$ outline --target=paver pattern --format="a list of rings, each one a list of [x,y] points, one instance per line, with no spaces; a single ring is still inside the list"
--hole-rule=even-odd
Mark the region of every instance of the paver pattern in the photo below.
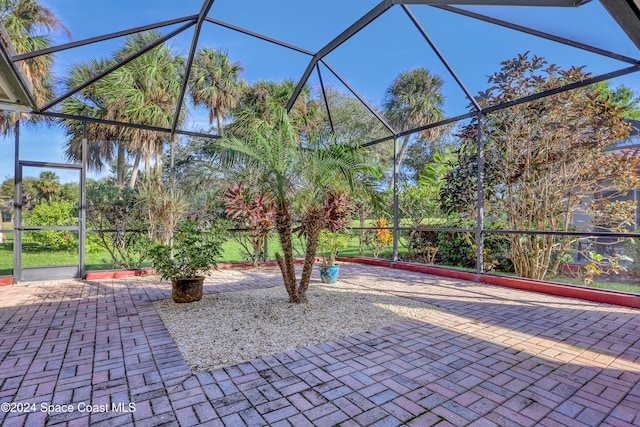
[[[640,426],[640,310],[557,297],[378,267],[344,264],[341,270],[341,280],[428,302],[443,308],[425,319],[402,322],[392,326],[203,373],[191,373],[151,302],[170,297],[170,284],[146,277],[95,281],[55,281],[0,287],[0,403],[22,404],[22,412],[0,412],[0,426],[160,426],[370,426],[617,426]],[[282,285],[276,269],[222,270],[207,279],[205,293],[225,292]]]

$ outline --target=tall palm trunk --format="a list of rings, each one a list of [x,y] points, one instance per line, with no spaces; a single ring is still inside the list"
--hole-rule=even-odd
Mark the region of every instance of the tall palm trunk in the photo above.
[[[279,207],[276,211],[275,216],[276,227],[283,252],[284,259],[276,252],[276,259],[280,268],[283,278],[285,287],[289,295],[289,302],[295,303],[299,303],[297,292],[297,284],[293,259],[293,247],[291,227],[291,217],[287,205]]]
[[[117,181],[117,185],[120,189],[124,188],[125,176],[125,145],[119,141],[117,151],[116,169]]]
[[[408,146],[410,135],[403,136],[402,144],[399,151],[396,156],[395,167],[396,174],[398,174],[401,166],[403,162]],[[393,189],[395,182],[395,175],[392,174],[391,181],[390,179],[389,189]]]
[[[139,165],[141,160],[141,155],[140,151],[137,151],[133,166],[132,173],[129,184],[129,188],[134,189],[137,178]]]
[[[146,152],[144,155],[145,175],[150,176],[151,174],[151,154],[150,152]]]
[[[220,110],[218,108],[216,111],[217,126],[218,128],[218,134],[219,136],[223,136],[223,116]]]
[[[160,151],[156,151],[155,156],[155,168],[160,171],[162,170],[162,154]],[[162,175],[160,172],[159,176],[161,177]]]

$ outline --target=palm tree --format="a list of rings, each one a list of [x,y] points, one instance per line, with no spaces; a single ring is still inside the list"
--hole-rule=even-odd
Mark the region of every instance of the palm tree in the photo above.
[[[233,137],[223,139],[219,144],[224,165],[252,169],[259,177],[253,184],[264,197],[275,204],[275,223],[283,253],[276,255],[290,302],[298,303],[307,302],[306,293],[310,279],[320,230],[327,226],[323,210],[330,197],[338,192],[359,189],[373,193],[373,183],[368,177],[375,175],[376,171],[364,153],[349,145],[342,145],[330,140],[322,139],[309,140],[303,148],[300,139],[300,133],[293,125],[283,107],[271,104],[270,122],[255,117],[245,118],[244,123],[251,126],[252,131],[244,134],[252,136],[241,139]],[[297,283],[293,262],[292,221],[294,210],[302,219],[302,229],[306,239],[306,252],[300,283]]]
[[[218,135],[223,136],[223,119],[227,112],[237,106],[245,83],[239,77],[239,73],[244,71],[239,62],[231,62],[226,52],[205,47],[199,50],[195,55],[190,82],[191,96],[194,105],[209,108],[209,125],[213,124],[214,116],[217,121]]]
[[[52,202],[54,194],[60,191],[62,187],[59,181],[59,177],[55,173],[51,171],[45,171],[40,173],[39,179],[36,186],[41,197],[45,199],[48,203]]]
[[[83,115],[88,113],[92,116],[112,120],[170,128],[180,91],[184,64],[182,58],[173,55],[169,47],[161,45],[112,72],[64,102],[62,108],[65,113]],[[118,183],[122,188],[124,181],[125,151],[135,157],[129,187],[134,188],[140,163],[144,157],[146,173],[150,173],[153,156],[156,167],[160,167],[162,151],[166,135],[151,130],[98,125],[89,127],[89,138],[92,142],[89,159],[90,165],[97,167],[112,159],[115,145],[117,148],[117,167]],[[160,38],[161,34],[155,31],[129,35],[122,49],[109,60],[93,60],[73,68],[67,86],[72,88],[115,63],[128,57]],[[66,152],[70,159],[78,159],[82,128],[76,123],[65,123],[69,140]],[[181,109],[178,123],[184,120],[185,110]]]
[[[117,183],[120,188],[124,187],[124,173],[126,144],[117,140],[127,137],[117,127],[90,123],[87,125],[88,155],[87,162],[88,168],[99,172],[104,169],[105,165],[116,157],[116,167]],[[108,109],[111,96],[113,83],[111,77],[107,76],[79,92],[73,97],[66,98],[61,105],[61,111],[67,114],[79,116],[85,116],[103,119],[110,115]],[[81,85],[96,74],[113,65],[113,59],[105,60],[92,59],[85,63],[77,64],[72,67],[64,84],[69,89]],[[62,125],[66,131],[68,139],[65,149],[65,156],[70,161],[81,161],[83,131],[81,121],[63,121]]]
[[[431,73],[426,68],[419,68],[408,71],[403,71],[395,78],[387,90],[383,106],[385,116],[396,131],[401,132],[417,128],[441,120],[443,116],[442,107],[445,100],[441,92],[444,81],[438,76]],[[405,135],[402,140],[402,145],[397,153],[395,165],[396,171],[400,170],[410,139],[410,135]],[[425,132],[420,132],[419,136],[434,138],[440,133],[436,128]],[[393,189],[395,176],[391,178],[389,187]]]
[[[113,72],[111,78],[115,80],[113,104],[108,113],[114,116],[107,118],[133,123],[138,123],[167,128],[172,126],[174,112],[181,89],[184,66],[183,58],[174,55],[168,46],[161,45]],[[129,148],[136,156],[129,187],[134,188],[140,160],[144,156],[146,173],[151,173],[151,157],[155,157],[155,166],[160,168],[162,151],[166,136],[157,132],[141,129],[131,128],[126,131],[130,144]],[[124,47],[117,55],[118,59],[123,59],[138,51],[162,37],[156,30],[129,36]],[[179,113],[178,124],[184,120],[186,112],[183,107]]]
[[[271,81],[259,81],[250,86],[245,86],[238,106],[233,110],[234,120],[227,128],[228,132],[236,137],[252,136],[244,133],[252,133],[252,126],[250,122],[254,119],[258,119],[268,124],[273,124],[280,119],[272,106],[285,107],[295,89],[296,85],[292,80],[286,80],[279,83]],[[320,104],[312,99],[310,89],[305,87],[288,115],[292,125],[300,135],[303,140],[307,139],[320,128],[322,117],[320,113]]]
[[[18,54],[26,53],[44,49],[50,46],[51,42],[48,34],[57,31],[64,31],[70,38],[70,33],[67,28],[51,10],[41,5],[35,0],[0,0],[0,17],[5,27],[15,49]],[[52,97],[52,85],[50,72],[53,61],[52,55],[43,55],[23,62],[23,69],[32,88],[36,103],[40,106]],[[5,134],[11,130],[17,119],[15,113],[5,112],[0,117],[0,132]]]

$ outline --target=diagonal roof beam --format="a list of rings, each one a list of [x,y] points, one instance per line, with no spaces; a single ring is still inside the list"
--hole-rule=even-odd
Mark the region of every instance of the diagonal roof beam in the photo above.
[[[286,106],[287,113],[291,110],[318,61],[322,60],[326,56],[361,30],[380,16],[395,4],[397,0],[384,0],[372,9],[316,53],[306,68]]]
[[[324,101],[328,117],[329,122],[331,129],[332,132],[335,132],[335,130],[328,101],[322,76],[322,74],[318,63],[316,63],[316,68],[319,80],[320,86]]]
[[[603,6],[636,46],[640,49],[640,1],[636,0],[600,0],[600,2]]]
[[[392,134],[397,135],[396,132],[375,109],[368,104],[365,99],[356,92],[331,66],[322,59],[322,64],[326,66],[332,73],[335,77],[339,79],[342,84],[370,111]]]
[[[553,7],[579,7],[591,1],[592,0],[398,0],[398,3],[403,4],[414,4],[437,5],[450,5],[452,4],[470,6],[530,6]]]
[[[191,21],[147,46],[124,60],[117,63],[98,74],[79,86],[73,89],[42,107],[39,111],[45,111],[60,103],[60,102],[92,84],[107,75],[130,62],[139,57],[177,35],[192,26],[195,22]]]
[[[473,117],[478,115],[478,111],[472,111],[464,114],[448,118],[413,129],[401,132],[401,133],[376,139],[362,144],[359,146],[364,147],[371,146],[397,138],[414,133],[449,124],[458,122],[458,121]]]
[[[133,123],[90,117],[53,112],[43,112],[36,114],[43,116],[67,120],[71,120],[86,121],[92,123],[101,124],[111,126],[119,126],[127,128],[131,128],[147,130],[163,133],[171,133],[171,129],[162,127]],[[205,138],[218,139],[221,137],[216,135],[198,132],[178,130],[174,133],[182,135]]]
[[[592,77],[579,81],[544,91],[520,98],[484,108],[482,111],[484,114],[503,109],[516,105],[528,102],[560,93],[587,86],[596,83],[635,73],[640,71],[640,64],[636,64],[636,65],[604,74]]]
[[[137,27],[122,31],[111,33],[96,37],[85,39],[48,48],[19,55],[15,55],[10,58],[14,61],[20,61],[36,57],[70,49],[86,45],[108,40],[128,35],[176,24],[191,21],[195,21],[198,15],[192,15],[186,17],[174,19],[153,24]]]
[[[537,30],[488,16],[463,9],[447,6],[433,6],[439,9],[468,17],[531,35],[573,47],[620,61],[632,64],[639,64],[640,60],[632,58],[592,46],[582,43]]]
[[[481,108],[474,96],[469,91],[444,57],[433,41],[406,5],[402,5],[401,7],[429,45],[461,89],[465,94],[465,95],[472,104],[476,110],[481,110]]]
[[[256,38],[296,51],[302,53],[312,56],[315,54],[310,51],[294,45],[266,36],[232,24],[216,19],[209,17],[205,18],[209,22],[228,29]]]
[[[612,72],[592,77],[579,81],[558,87],[513,100],[487,107],[479,111],[474,111],[454,117],[449,118],[433,123],[404,131],[392,136],[385,137],[370,141],[361,145],[362,147],[366,147],[378,144],[392,139],[395,137],[400,137],[444,125],[452,123],[481,114],[485,114],[504,109],[513,106],[543,98],[590,85],[595,83],[638,72],[640,72],[640,64],[629,67]]]
[[[181,88],[173,118],[171,129],[171,133],[174,134],[176,130],[185,96],[189,80],[191,70],[195,54],[197,47],[202,26],[215,0],[205,0],[199,13],[191,44],[186,66],[185,67],[185,72]]]

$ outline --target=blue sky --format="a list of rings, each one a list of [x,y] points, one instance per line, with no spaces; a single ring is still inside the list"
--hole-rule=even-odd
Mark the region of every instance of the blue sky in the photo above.
[[[472,94],[485,89],[488,75],[499,69],[499,62],[529,50],[565,68],[573,65],[586,65],[588,70],[598,74],[626,67],[624,63],[425,6],[410,6],[411,10]],[[445,113],[450,116],[464,113],[468,104],[461,91],[400,8],[396,6],[325,58],[371,104],[379,105],[390,82],[400,71],[423,66],[442,76],[444,80]],[[209,16],[314,51],[319,49],[379,2],[370,0],[313,2],[306,0],[216,0]],[[91,2],[84,0],[43,0],[68,26],[75,40],[198,13],[202,4],[201,0],[164,1],[154,0]],[[539,29],[640,59],[640,52],[626,37],[596,0],[578,9],[476,7],[474,11]],[[242,77],[249,81],[299,79],[311,57],[266,43],[205,22],[199,44],[226,49],[233,60],[241,61],[246,71]],[[60,129],[39,128],[23,130],[22,159],[61,162],[60,148],[65,141]],[[94,57],[107,57],[120,46],[122,38],[60,53],[56,56],[55,74],[60,77],[75,63]],[[193,30],[187,30],[170,43],[177,53],[187,54]],[[207,124],[206,113],[196,109],[184,127],[190,130],[201,130]],[[640,94],[640,79],[638,74],[612,81],[612,85],[625,84]],[[0,179],[13,175],[13,156],[0,158]],[[341,84],[323,69],[324,83],[341,88]],[[12,154],[13,138],[1,142]],[[60,34],[54,44],[70,41]],[[172,26],[162,30],[166,33],[178,27]],[[310,83],[318,82],[315,73]]]

